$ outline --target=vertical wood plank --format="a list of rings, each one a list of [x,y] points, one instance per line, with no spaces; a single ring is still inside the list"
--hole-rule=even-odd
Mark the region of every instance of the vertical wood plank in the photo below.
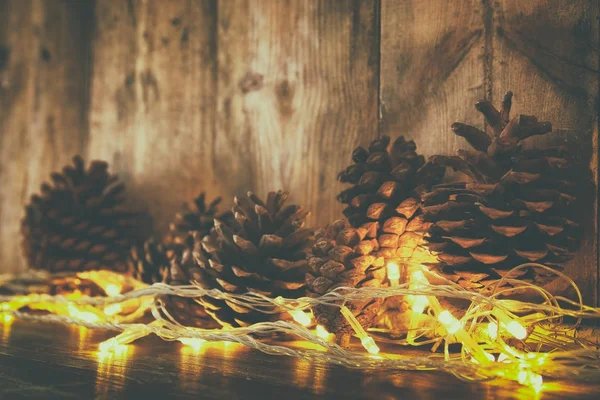
[[[312,225],[325,224],[341,215],[341,208],[335,199],[340,187],[336,181],[336,174],[349,163],[352,149],[360,143],[366,144],[377,136],[377,105],[379,54],[379,2],[349,1],[298,1],[294,2],[237,0],[219,3],[218,114],[214,167],[223,193],[243,194],[250,189],[263,197],[270,190],[284,189],[290,191],[292,200],[312,210]]]
[[[91,102],[89,157],[106,159],[126,183],[130,200],[138,206],[147,209],[155,217],[155,231],[164,232],[173,216],[185,201],[190,200],[202,190],[213,196],[219,193],[213,168],[214,151],[216,88],[216,0],[201,1],[187,0],[160,1],[130,0],[117,2],[103,1],[98,3],[96,14],[97,27],[93,47],[94,61],[93,91]]]
[[[458,149],[468,145],[465,140],[454,135],[450,129],[450,122],[461,121],[471,124],[479,124],[483,121],[474,110],[473,104],[484,96],[483,50],[485,45],[482,1],[476,0],[443,1],[437,0],[382,0],[381,67],[381,112],[383,132],[392,136],[403,135],[416,141],[419,152],[427,156],[435,154],[452,154]]]
[[[5,0],[0,3],[0,222],[0,272],[15,272],[26,267],[20,251],[20,222],[26,202],[31,194],[39,192],[40,184],[49,178],[50,173],[68,163],[73,155],[81,152],[87,140],[87,121],[89,62],[89,41],[93,22],[92,18],[94,2],[86,0],[73,0],[57,2],[50,2],[39,0]]]
[[[598,281],[597,175],[598,161],[598,82],[600,50],[598,2],[583,1],[562,2],[505,0],[492,2],[488,0],[447,2],[439,0],[382,0],[381,86],[381,112],[383,131],[390,134],[403,134],[415,139],[423,154],[453,154],[457,148],[468,146],[464,140],[453,135],[448,128],[453,121],[461,121],[483,128],[484,122],[472,106],[476,101],[485,98],[497,103],[508,89],[515,92],[514,113],[534,114],[553,123],[557,132],[550,141],[557,143],[565,142],[584,163],[589,163],[596,185],[580,205],[587,215],[584,219],[584,243],[576,259],[566,267],[566,271],[580,286],[589,305],[597,299]],[[548,138],[534,140],[535,144],[548,143]],[[554,291],[563,292],[567,288],[554,286]]]
[[[600,3],[581,0],[563,2],[502,0],[489,7],[489,12],[494,14],[493,47],[493,62],[489,76],[493,90],[493,101],[500,102],[505,91],[511,90],[515,92],[513,116],[519,113],[534,115],[543,120],[552,121],[554,129],[552,136],[537,139],[533,145],[552,143],[566,145],[583,164],[590,166],[590,179],[595,180],[596,188],[588,189],[579,206],[582,210],[583,243],[577,257],[567,265],[565,272],[574,279],[586,296],[586,302],[590,304],[597,299],[598,263],[597,175],[598,164],[597,153],[598,102],[600,65]],[[555,286],[554,290],[561,293],[567,286]]]

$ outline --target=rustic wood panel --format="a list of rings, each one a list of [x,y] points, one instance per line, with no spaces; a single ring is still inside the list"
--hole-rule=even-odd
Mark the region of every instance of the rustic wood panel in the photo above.
[[[407,135],[415,140],[424,154],[451,154],[460,147],[468,146],[464,140],[453,135],[448,128],[453,121],[461,121],[483,128],[485,124],[473,107],[475,101],[485,98],[497,103],[508,89],[515,91],[514,113],[535,114],[540,118],[552,121],[558,134],[552,142],[565,142],[597,174],[598,81],[600,49],[598,2],[583,1],[564,2],[541,0],[523,2],[517,0],[448,2],[440,0],[421,1],[411,0],[382,0],[381,98],[382,124],[385,133]],[[567,266],[566,272],[574,278],[585,293],[587,303],[597,300],[598,257],[597,252],[597,185],[582,202],[582,210],[586,213],[583,246],[577,258]],[[554,287],[559,292],[565,287]]]
[[[96,31],[93,43],[94,69],[90,119],[91,123],[88,156],[108,160],[127,184],[130,200],[141,208],[147,208],[154,217],[156,230],[164,232],[173,215],[185,201],[190,200],[202,190],[213,196],[220,192],[215,183],[217,179],[228,179],[216,176],[213,165],[218,156],[214,152],[216,93],[216,0],[200,1],[186,0],[162,1],[132,0],[119,2],[99,1],[96,10]]]
[[[0,222],[0,271],[17,271],[26,267],[21,257],[19,228],[24,206],[32,193],[39,191],[40,184],[49,178],[50,173],[68,163],[73,155],[82,152],[87,139],[88,81],[89,52],[88,47],[92,22],[93,2],[81,0],[53,2],[37,0],[2,0],[0,4]]]
[[[293,2],[240,0],[219,3],[218,18],[219,37],[218,114],[214,169],[221,182],[221,192],[242,194],[251,189],[263,197],[270,190],[284,189],[291,191],[291,200],[304,205],[313,212],[312,225],[324,224],[340,216],[341,206],[334,200],[341,187],[336,181],[337,172],[349,163],[352,149],[360,143],[366,144],[377,136],[377,105],[379,54],[379,1],[297,1]]]
[[[513,116],[519,113],[535,115],[539,118],[553,122],[554,132],[552,138],[544,137],[537,140],[535,144],[549,143],[564,144],[585,164],[590,164],[590,180],[597,180],[596,172],[598,167],[597,151],[598,101],[600,65],[600,3],[581,0],[564,2],[541,0],[532,0],[525,2],[517,0],[505,0],[494,3],[487,12],[493,14],[493,45],[490,50],[493,62],[490,66],[491,100],[500,103],[504,92],[511,89],[515,92]],[[598,260],[597,190],[588,189],[580,204],[583,224],[583,243],[578,255],[564,271],[575,280],[585,294],[588,304],[597,298]],[[555,287],[558,292],[566,287]]]
[[[449,129],[451,121],[460,121],[479,125],[484,122],[474,110],[473,104],[484,96],[484,72],[482,65],[484,42],[484,27],[482,2],[478,0],[462,0],[449,2],[441,0],[382,0],[381,38],[381,111],[383,132],[392,136],[403,135],[416,141],[419,151],[428,156],[434,154],[452,154],[457,149],[468,145],[464,139],[455,136]]]

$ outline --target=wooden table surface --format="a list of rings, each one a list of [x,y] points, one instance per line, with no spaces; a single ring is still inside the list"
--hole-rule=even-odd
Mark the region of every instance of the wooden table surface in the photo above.
[[[164,342],[156,338],[148,338],[129,346],[125,354],[106,355],[97,351],[97,344],[111,336],[113,332],[48,324],[14,321],[0,324],[0,399],[37,398],[76,398],[80,399],[101,398],[200,398],[205,399],[280,398],[285,400],[318,398],[401,399],[458,399],[535,398],[535,394],[529,389],[507,381],[497,381],[489,383],[465,383],[449,375],[431,372],[367,373],[325,363],[313,363],[288,357],[266,355],[233,343],[226,345],[222,343],[206,344],[198,350],[175,343]],[[543,399],[588,398],[600,398],[600,387],[550,382],[539,397]]]

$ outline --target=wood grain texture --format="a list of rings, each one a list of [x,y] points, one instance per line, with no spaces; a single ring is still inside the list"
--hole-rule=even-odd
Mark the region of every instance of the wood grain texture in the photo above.
[[[588,187],[581,193],[579,207],[581,211],[580,219],[583,223],[583,243],[577,257],[566,266],[565,272],[574,279],[584,293],[588,304],[597,301],[598,258],[597,239],[598,235],[597,214],[597,178],[593,177],[598,167],[596,155],[598,151],[597,136],[599,79],[600,69],[600,3],[582,0],[563,2],[540,0],[530,1],[504,0],[494,3],[488,12],[493,13],[493,45],[491,49],[493,60],[489,77],[492,90],[491,101],[499,103],[507,90],[515,91],[513,115],[520,113],[534,115],[553,124],[553,133],[532,141],[528,145],[558,144],[567,146],[583,165],[591,166],[586,179],[595,180],[596,188]],[[553,290],[563,293],[568,287],[554,285]]]
[[[88,48],[92,22],[93,2],[84,0],[53,2],[37,0],[2,0],[0,4],[0,223],[0,259],[2,263],[1,271],[17,271],[25,268],[20,249],[20,222],[26,202],[31,194],[39,192],[41,183],[49,178],[50,173],[70,162],[70,157],[83,151],[87,138],[87,115],[89,96],[88,86],[90,54]]]
[[[216,1],[173,0],[169,1],[132,0],[128,1],[99,1],[96,10],[96,30],[93,42],[94,67],[88,157],[106,159],[126,183],[130,201],[141,209],[147,209],[154,218],[156,231],[165,233],[169,221],[184,202],[191,200],[201,191],[206,191],[210,198],[218,193],[215,184],[216,176],[213,168],[215,127],[216,83]]]
[[[336,180],[337,173],[350,163],[352,149],[377,137],[377,103],[379,47],[378,40],[379,2],[349,1],[296,1],[288,2],[239,0],[219,4],[218,114],[214,169],[221,182],[223,193],[242,194],[251,189],[262,197],[270,190],[284,189],[290,191],[292,201],[302,205],[312,211],[312,225],[323,225],[341,216],[341,207],[335,199],[340,187]]]
[[[97,352],[98,343],[114,335],[114,332],[56,325],[16,321],[10,324],[0,322],[0,399],[52,398],[69,399],[233,399],[384,399],[502,399],[506,398],[527,399],[536,398],[533,390],[512,381],[497,380],[490,382],[466,382],[446,373],[426,371],[364,371],[346,368],[322,361],[309,361],[292,357],[268,355],[233,343],[206,343],[197,351],[174,342],[165,342],[153,336],[128,346],[126,351],[115,354]],[[584,385],[564,381],[545,383],[541,398],[545,400],[558,399],[594,399],[600,395],[600,385]],[[427,350],[402,348],[404,356],[421,357],[428,355]]]
[[[484,72],[482,66],[484,39],[484,30],[482,2],[477,0],[444,1],[436,0],[382,0],[381,43],[381,111],[383,132],[394,137],[402,135],[415,140],[419,151],[427,156],[435,154],[452,154],[458,149],[467,145],[465,140],[454,135],[450,130],[450,123],[456,120],[471,124],[481,124],[484,120],[473,110],[473,104],[484,96]]]
[[[423,154],[452,154],[459,148],[468,146],[464,139],[454,136],[448,127],[456,120],[484,129],[484,122],[472,105],[483,98],[499,103],[507,90],[515,92],[513,113],[534,114],[553,123],[556,133],[549,142],[567,144],[584,164],[590,164],[590,179],[595,180],[596,188],[589,187],[580,207],[585,214],[584,243],[576,259],[567,266],[566,272],[575,279],[585,293],[587,303],[592,304],[597,298],[598,259],[597,184],[597,168],[598,82],[600,50],[598,2],[583,1],[564,2],[541,0],[523,2],[519,0],[446,2],[442,1],[382,0],[381,100],[383,129],[385,133],[406,135],[414,139]],[[547,144],[549,139],[532,141],[532,145]],[[567,287],[554,287],[554,291],[563,292]]]

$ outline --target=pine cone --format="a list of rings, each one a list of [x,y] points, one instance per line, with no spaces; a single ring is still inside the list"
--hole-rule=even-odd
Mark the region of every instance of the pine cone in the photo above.
[[[317,233],[316,240],[308,257],[310,272],[306,275],[307,295],[311,297],[318,297],[338,287],[387,287],[383,257],[373,255],[378,246],[377,239],[367,239],[367,230],[363,228],[352,228],[347,222],[340,220],[328,226],[325,230]],[[345,347],[348,343],[353,331],[341,313],[339,307],[319,305],[313,308],[314,315],[318,323],[323,325],[332,333],[336,334],[336,340]],[[372,325],[383,302],[382,298],[376,298],[357,302],[349,302],[345,304],[365,329]]]
[[[189,233],[182,244],[182,251],[174,255],[170,262],[170,268],[166,277],[167,283],[175,286],[180,285],[189,285],[197,282],[197,278],[202,272],[194,254],[202,251],[202,244],[201,237],[199,232]],[[198,300],[173,296],[164,296],[162,299],[166,310],[177,322],[188,326],[207,329],[218,328],[220,325]]]
[[[382,256],[386,259],[397,259],[404,260],[408,263],[423,263],[431,260],[429,254],[420,246],[423,242],[423,235],[429,226],[423,221],[420,210],[420,196],[434,184],[439,182],[445,170],[434,164],[426,164],[423,156],[416,154],[416,144],[399,136],[391,145],[388,135],[371,142],[368,150],[362,147],[355,148],[352,157],[354,163],[339,174],[338,179],[342,182],[353,185],[339,194],[337,199],[347,206],[343,211],[352,226],[356,228],[360,227],[367,231],[367,237],[376,239],[377,255]]]
[[[146,283],[151,284],[164,281],[168,272],[170,262],[162,244],[157,242],[151,238],[144,243],[143,246],[132,246],[128,261],[128,266],[130,274],[136,279]]]
[[[170,280],[178,282],[195,282],[208,289],[215,288],[227,293],[238,293],[255,292],[271,297],[298,298],[304,294],[304,275],[308,269],[305,255],[312,242],[313,231],[304,227],[305,221],[309,213],[296,205],[283,206],[289,193],[280,191],[269,193],[266,203],[250,192],[246,198],[235,198],[233,210],[235,221],[232,225],[216,219],[214,228],[209,235],[201,239],[199,234],[193,235],[194,244],[193,257],[185,252],[183,262],[172,262]],[[287,318],[287,314],[265,314],[254,311],[230,302],[205,297],[197,300],[222,326],[246,326],[256,322]],[[182,316],[181,321],[185,324],[188,320]]]
[[[456,123],[451,126],[456,134],[466,138],[475,150],[458,150],[459,157],[436,157],[432,162],[450,167],[465,174],[466,182],[439,185],[423,196],[425,220],[433,224],[428,234],[429,248],[438,253],[438,269],[441,275],[467,288],[477,290],[506,274],[508,270],[527,262],[535,262],[558,268],[571,258],[578,245],[579,225],[573,221],[576,184],[578,172],[564,148],[550,147],[532,150],[524,150],[522,140],[530,136],[547,134],[552,128],[550,122],[538,122],[536,117],[521,115],[509,120],[512,92],[505,96],[501,111],[496,110],[488,101],[479,102],[475,107],[483,114],[494,133],[493,137],[474,127]],[[544,284],[555,276],[541,269],[529,268],[509,277]]]
[[[204,191],[194,199],[193,204],[185,204],[183,212],[176,214],[174,222],[170,226],[170,233],[165,236],[164,241],[168,258],[174,257],[177,252],[179,257],[185,247],[185,243],[190,233],[195,232],[199,232],[200,238],[208,235],[213,226],[213,222],[215,218],[230,222],[233,218],[232,214],[228,212],[217,216],[218,205],[221,201],[220,197],[216,198],[207,205],[205,200],[206,198]]]
[[[31,197],[31,202],[26,208],[26,213],[21,225],[23,251],[30,267],[37,269],[45,269],[52,272],[103,269],[126,271],[126,260],[131,244],[131,228],[134,222],[132,213],[127,212],[123,209],[124,193],[124,184],[117,182],[117,176],[108,174],[108,164],[103,161],[92,161],[89,168],[85,171],[83,159],[79,156],[74,156],[72,165],[64,167],[62,173],[53,173],[51,177],[53,184],[44,183],[41,187],[42,193]]]

